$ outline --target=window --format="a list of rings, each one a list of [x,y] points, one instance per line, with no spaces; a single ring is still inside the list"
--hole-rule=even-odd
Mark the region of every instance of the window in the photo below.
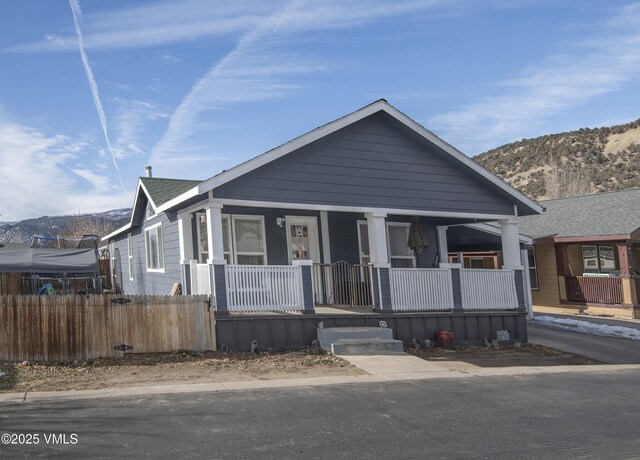
[[[134,265],[133,261],[132,240],[132,238],[130,232],[127,236],[128,261],[129,279],[132,280],[134,279],[134,273],[133,269]]]
[[[410,223],[399,223],[387,222],[387,245],[390,262],[393,268],[411,268],[415,267],[415,258],[412,251],[407,245],[408,242]],[[367,221],[358,221],[358,230],[360,253],[360,263],[364,265],[371,263],[370,252],[370,248]]]
[[[230,245],[231,239],[231,232],[230,219],[228,215],[227,216],[223,215],[222,218],[222,222],[223,234],[222,233],[223,240],[223,248],[224,258],[228,265],[232,263],[231,249]]]
[[[529,269],[530,285],[532,290],[539,290],[538,284],[537,269],[536,263],[535,250],[533,246],[529,246],[527,249],[528,261]]]
[[[410,227],[410,223],[387,223],[387,237],[388,249],[391,265],[394,268],[414,268],[415,264],[415,258],[412,250],[408,246],[409,233]]]
[[[156,214],[156,212],[152,205],[150,201],[147,204],[145,213],[146,217],[147,220],[155,216]]]
[[[200,213],[196,213],[197,229],[198,258],[200,263],[206,263],[209,257],[208,244],[207,221],[206,217],[206,213],[198,212]]]
[[[583,268],[584,272],[589,273],[611,273],[617,269],[616,263],[615,250],[614,246],[607,246],[586,245],[582,246]]]
[[[469,268],[474,269],[485,269],[485,267],[484,258],[473,258],[471,257],[467,260],[469,260]]]
[[[145,229],[145,245],[147,269],[149,271],[164,271],[163,239],[162,234],[162,224],[158,224]]]
[[[359,220],[358,225],[358,230],[360,254],[360,263],[363,265],[367,265],[371,263],[370,255],[369,240],[368,230],[367,223]]]
[[[266,265],[266,247],[264,227],[264,218],[261,216],[234,216],[232,218],[232,224],[233,242],[235,253],[235,263],[242,265]]]

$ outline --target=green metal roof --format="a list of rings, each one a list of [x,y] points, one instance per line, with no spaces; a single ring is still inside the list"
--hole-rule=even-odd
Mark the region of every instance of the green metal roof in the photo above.
[[[519,231],[523,234],[536,238],[552,236],[559,237],[582,237],[606,235],[628,235],[640,228],[640,189],[632,189],[623,191],[611,192],[553,200],[539,201],[546,209],[544,214],[519,218]]]
[[[159,178],[146,177],[140,177],[141,181],[156,207],[160,206],[174,198],[197,186],[202,181],[194,180],[186,180]]]

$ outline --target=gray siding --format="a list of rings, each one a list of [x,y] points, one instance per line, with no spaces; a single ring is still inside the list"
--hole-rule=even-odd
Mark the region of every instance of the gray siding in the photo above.
[[[483,213],[513,214],[513,204],[485,180],[431,144],[417,137],[387,114],[378,113],[344,128],[215,189],[214,196],[220,198],[346,206],[360,206],[390,208]]]
[[[163,213],[144,223],[142,228],[139,227],[131,230],[134,272],[133,280],[130,280],[128,263],[127,234],[120,236],[116,242],[116,247],[120,255],[121,262],[118,266],[122,273],[122,286],[125,294],[136,295],[169,295],[174,282],[182,282],[179,261],[178,221],[175,213]],[[148,272],[146,268],[146,257],[144,239],[144,229],[162,221],[163,243],[165,272]],[[121,283],[120,278],[117,283]]]

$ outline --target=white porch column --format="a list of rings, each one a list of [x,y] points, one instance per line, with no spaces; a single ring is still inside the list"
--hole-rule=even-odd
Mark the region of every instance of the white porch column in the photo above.
[[[192,221],[193,217],[192,214],[179,215],[178,224],[179,241],[180,261],[181,264],[189,264],[190,260],[194,259],[192,228]]]
[[[372,264],[377,267],[390,267],[387,246],[386,223],[386,213],[382,212],[365,213],[366,214],[370,254]]]
[[[520,258],[518,224],[516,220],[512,219],[507,219],[503,220],[499,220],[501,230],[501,234],[504,268],[509,269],[522,269],[522,264]]]
[[[448,264],[449,261],[448,256],[447,230],[447,226],[437,226],[436,228],[437,232],[438,244],[439,264]]]
[[[205,206],[207,222],[207,236],[209,255],[208,264],[220,264],[224,262],[223,234],[222,219],[222,204],[218,203],[210,203]]]

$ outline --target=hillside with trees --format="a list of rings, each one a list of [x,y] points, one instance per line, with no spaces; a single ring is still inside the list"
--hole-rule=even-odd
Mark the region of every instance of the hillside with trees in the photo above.
[[[501,146],[478,155],[474,160],[518,189],[535,199],[550,199],[640,187],[640,119],[630,123],[611,127],[589,128],[523,140]]]

